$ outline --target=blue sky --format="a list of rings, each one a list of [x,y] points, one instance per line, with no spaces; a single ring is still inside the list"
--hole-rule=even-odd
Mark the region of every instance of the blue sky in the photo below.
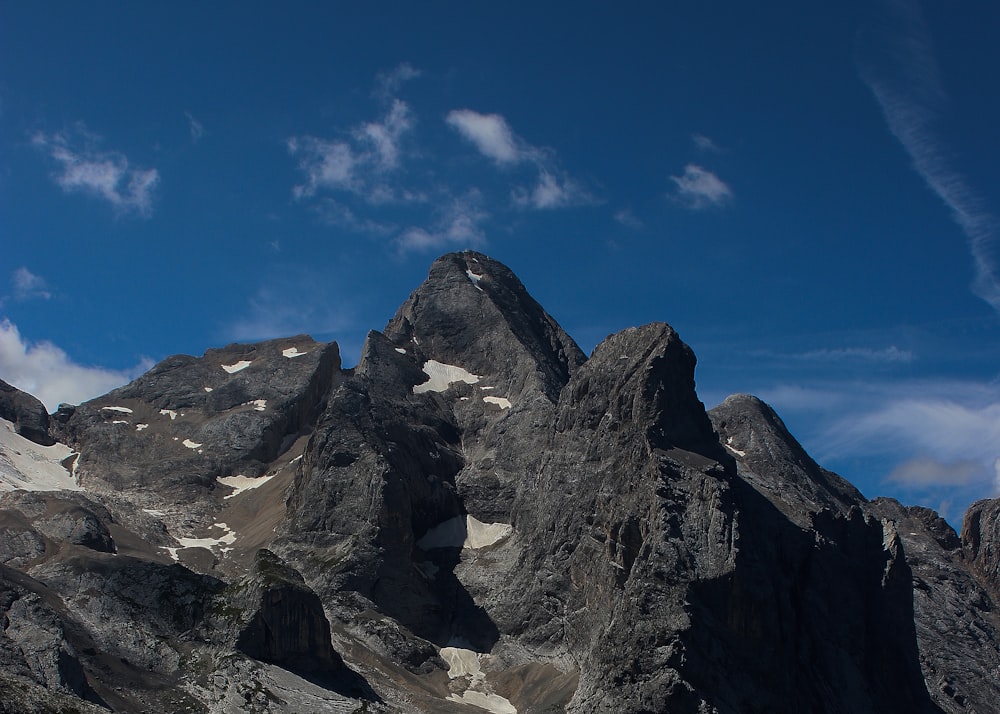
[[[999,7],[995,2],[833,1],[771,3],[409,3],[6,3],[0,10],[0,377],[42,397],[50,407],[103,393],[171,354],[304,332],[339,343],[352,363],[369,328],[380,329],[441,253],[475,247],[507,263],[587,352],[612,331],[654,320],[669,321],[699,355],[698,391],[709,407],[733,392],[753,392],[770,402],[814,456],[873,496],[881,494],[937,508],[956,524],[968,503],[1000,489],[1000,174]]]

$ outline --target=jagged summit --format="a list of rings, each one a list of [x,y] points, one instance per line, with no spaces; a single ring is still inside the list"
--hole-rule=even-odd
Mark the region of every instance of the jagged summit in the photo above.
[[[525,389],[538,389],[553,402],[573,371],[585,361],[585,356],[575,342],[529,294],[521,282],[507,266],[480,253],[466,251],[445,255],[433,262],[425,282],[414,291],[385,328],[386,337],[401,347],[413,347],[421,357],[446,364],[460,364],[471,373],[490,375],[518,394]]]
[[[49,418],[29,396],[0,387],[0,477],[0,547],[0,711],[355,712],[741,713],[997,713],[1000,709],[997,604],[998,500],[972,507],[961,540],[934,512],[884,499],[867,500],[849,483],[815,463],[768,405],[749,395],[734,395],[707,414],[695,390],[695,352],[663,321],[623,330],[600,342],[589,359],[503,263],[469,251],[442,256],[382,332],[370,331],[355,369],[342,370],[336,343],[321,344],[304,335],[168,358],[128,385]]]
[[[866,500],[858,490],[843,478],[819,466],[806,452],[774,410],[759,398],[745,394],[736,394],[728,397],[718,406],[709,411],[709,416],[723,445],[739,464],[741,476],[801,526],[808,523],[809,514],[827,508],[846,513],[851,507],[863,504]]]

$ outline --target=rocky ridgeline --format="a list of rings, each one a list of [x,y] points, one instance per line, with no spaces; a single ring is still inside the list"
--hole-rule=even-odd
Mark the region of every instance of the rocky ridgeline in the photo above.
[[[849,482],[815,464],[770,407],[753,397],[736,394],[707,414],[694,389],[695,354],[667,324],[656,323],[610,335],[588,359],[506,267],[482,254],[466,252],[443,256],[382,332],[370,332],[356,368],[342,370],[337,347],[302,336],[169,358],[132,383],[83,405],[62,407],[50,418],[36,400],[0,382],[0,475],[7,491],[0,499],[0,711],[385,712],[1000,712],[1000,575],[1000,500],[970,507],[960,537],[932,511],[882,499],[867,501]]]

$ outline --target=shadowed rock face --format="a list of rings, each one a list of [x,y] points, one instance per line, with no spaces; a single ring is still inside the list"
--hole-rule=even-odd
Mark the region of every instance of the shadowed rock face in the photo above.
[[[283,563],[271,551],[261,550],[256,556],[252,571],[234,589],[236,594],[227,601],[228,606],[245,607],[244,623],[240,629],[236,644],[238,649],[253,658],[285,665],[297,671],[334,675],[343,669],[343,661],[332,648],[330,628],[319,599],[305,584],[300,574]]]
[[[13,596],[1,587],[0,696],[16,687],[55,706],[89,697],[117,711],[391,712],[534,711],[596,713],[1000,712],[997,612],[999,502],[981,502],[970,509],[961,539],[931,510],[865,498],[845,480],[815,464],[768,404],[737,394],[707,414],[694,389],[695,354],[665,322],[611,334],[588,359],[506,266],[477,252],[442,256],[382,332],[369,333],[356,368],[341,371],[337,349],[302,336],[169,358],[125,388],[56,414],[51,432],[76,450],[82,493],[8,494],[0,498],[0,552]],[[39,657],[26,657],[20,643],[31,643]]]
[[[983,584],[996,595],[1000,593],[1000,499],[978,501],[971,506],[964,515],[961,541],[964,551],[971,564],[973,570]]]
[[[18,434],[45,447],[54,444],[55,440],[49,433],[49,417],[43,404],[35,397],[19,390],[0,379],[0,418],[5,419],[13,423]]]

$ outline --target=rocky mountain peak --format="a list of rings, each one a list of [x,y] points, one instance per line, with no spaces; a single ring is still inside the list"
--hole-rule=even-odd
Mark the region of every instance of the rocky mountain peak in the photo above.
[[[540,391],[553,403],[572,372],[585,361],[585,356],[573,340],[529,294],[519,279],[503,264],[481,253],[466,251],[445,255],[434,262],[424,283],[413,292],[385,328],[385,335],[402,349],[410,349],[422,360],[457,366],[474,375],[485,375],[499,381],[515,395],[528,388]]]
[[[857,489],[841,477],[819,466],[806,452],[774,410],[759,398],[744,393],[728,396],[721,404],[709,411],[709,416],[726,450],[736,458],[741,477],[759,491],[795,522],[803,526],[809,522],[809,514],[828,508],[838,512],[846,512],[850,507],[863,504],[866,500]]]
[[[291,713],[326,711],[564,713],[753,712],[999,713],[1000,631],[997,621],[1000,501],[979,502],[970,509],[961,539],[934,512],[884,499],[870,500],[811,458],[771,407],[750,395],[734,395],[707,414],[694,386],[695,352],[663,321],[625,329],[602,341],[588,358],[505,265],[469,251],[442,256],[382,332],[370,331],[355,369],[341,369],[338,347],[304,335],[169,357],[131,384],[78,406],[64,405],[50,422],[32,397],[0,386],[0,475],[10,492],[0,496],[0,711],[157,711]]]

